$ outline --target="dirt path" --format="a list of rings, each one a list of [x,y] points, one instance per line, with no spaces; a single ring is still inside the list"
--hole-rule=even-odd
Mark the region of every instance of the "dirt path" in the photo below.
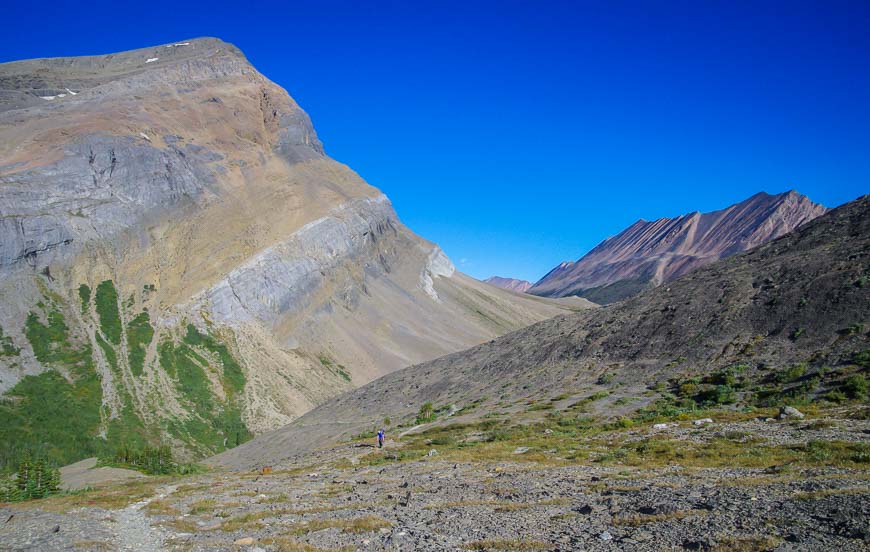
[[[116,544],[118,550],[134,550],[144,552],[158,552],[163,550],[163,542],[169,535],[165,529],[151,525],[142,510],[151,502],[158,499],[164,499],[176,491],[178,485],[171,485],[157,489],[157,494],[151,498],[134,503],[119,511],[114,518],[116,524],[113,528],[116,533]]]

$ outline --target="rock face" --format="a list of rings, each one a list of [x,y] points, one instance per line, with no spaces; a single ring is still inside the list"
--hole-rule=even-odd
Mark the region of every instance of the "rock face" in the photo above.
[[[66,435],[81,435],[78,442],[58,442],[54,454],[62,461],[80,459],[118,445],[168,442],[191,457],[219,450],[287,422],[331,396],[399,368],[468,347],[566,310],[563,304],[503,292],[460,274],[439,248],[402,226],[388,199],[345,166],[327,157],[307,115],[283,90],[257,72],[238,49],[217,39],[204,38],[105,56],[32,60],[0,64],[0,391],[16,400],[0,403],[0,441],[37,449]],[[46,420],[35,415],[45,398],[65,406]]]
[[[484,416],[494,412],[522,415],[527,404],[551,411],[556,403],[592,408],[599,414],[616,418],[652,404],[649,395],[660,389],[664,401],[672,393],[686,393],[702,403],[733,404],[738,387],[748,400],[765,395],[775,405],[802,392],[810,399],[839,387],[848,375],[866,370],[870,353],[870,271],[870,195],[829,212],[779,239],[697,270],[667,285],[652,289],[617,304],[549,319],[467,350],[395,372],[324,403],[295,422],[209,460],[214,464],[244,470],[259,464],[271,465],[371,429],[387,416],[396,424],[412,425],[421,404],[453,405]],[[402,397],[401,401],[387,400],[383,397]],[[790,388],[776,387],[791,380]]]
[[[672,219],[664,218],[652,222],[640,220],[617,235],[605,240],[576,262],[564,262],[552,270],[529,289],[529,293],[541,296],[558,297],[578,295],[600,304],[621,300],[643,290],[675,279],[699,267],[767,242],[789,232],[826,212],[826,208],[791,190],[777,195],[759,193],[742,202],[721,210],[702,214],[695,212]]]
[[[483,281],[494,286],[504,289],[521,293],[527,292],[533,285],[529,282],[524,280],[520,280],[512,278],[506,278],[497,276],[493,276]]]

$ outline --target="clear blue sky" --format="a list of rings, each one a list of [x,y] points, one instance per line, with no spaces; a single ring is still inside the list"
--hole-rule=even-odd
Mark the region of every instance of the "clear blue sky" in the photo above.
[[[536,1],[293,2],[167,2],[156,0],[128,6],[121,2],[7,2],[3,9],[0,60],[106,53],[201,36],[216,36],[238,45],[260,71],[287,89],[311,116],[328,152],[388,194],[405,224],[441,245],[461,269],[480,278],[495,274],[536,280],[560,261],[579,257],[598,242],[636,220],[721,208],[763,190],[772,193],[795,189],[830,207],[870,192],[870,1],[816,1]]]

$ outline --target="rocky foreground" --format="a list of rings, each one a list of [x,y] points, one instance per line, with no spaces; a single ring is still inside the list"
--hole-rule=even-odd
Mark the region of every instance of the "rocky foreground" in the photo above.
[[[870,457],[868,408],[841,408],[809,415],[757,411],[751,414],[721,411],[710,418],[685,417],[671,422],[619,427],[619,423],[584,431],[546,418],[504,431],[491,423],[439,425],[419,428],[388,442],[380,451],[366,438],[330,448],[258,472],[218,472],[178,479],[152,478],[37,502],[0,508],[0,550],[19,550],[671,550],[866,550],[870,543]]]

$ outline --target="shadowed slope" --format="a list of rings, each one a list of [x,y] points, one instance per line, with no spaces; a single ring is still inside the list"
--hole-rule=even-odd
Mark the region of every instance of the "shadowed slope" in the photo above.
[[[864,196],[815,220],[796,231],[753,250],[719,262],[619,304],[545,321],[476,347],[394,373],[326,403],[290,425],[211,459],[212,464],[238,469],[274,463],[381,424],[387,415],[395,422],[410,422],[423,402],[473,408],[477,416],[495,407],[542,399],[604,383],[620,392],[597,405],[601,414],[612,415],[627,411],[615,398],[630,397],[634,409],[649,403],[647,388],[681,375],[706,374],[738,364],[756,379],[795,363],[834,367],[851,360],[854,353],[867,349],[870,306],[870,196]]]

